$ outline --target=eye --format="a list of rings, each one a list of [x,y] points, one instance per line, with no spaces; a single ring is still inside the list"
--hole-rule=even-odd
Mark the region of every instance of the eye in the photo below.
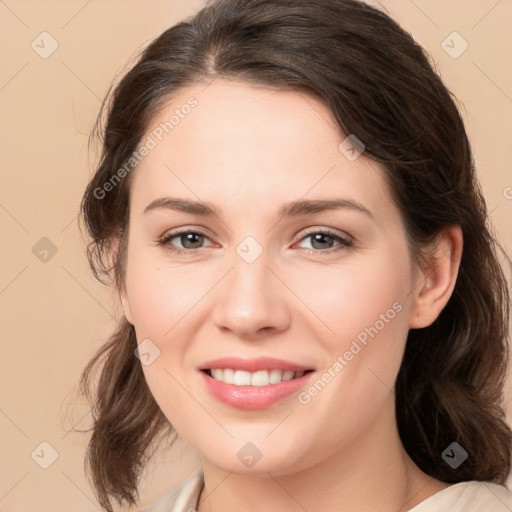
[[[311,231],[302,237],[300,241],[310,240],[311,242],[312,249],[305,247],[305,250],[316,254],[321,253],[329,253],[336,252],[344,248],[352,246],[353,242],[350,238],[342,236],[339,234],[333,231],[325,229]],[[333,247],[333,243],[337,243],[338,244]]]
[[[193,253],[202,248],[204,241],[209,239],[205,234],[199,231],[189,230],[180,230],[182,231],[171,232],[158,241],[158,244],[165,247],[173,252],[180,254]],[[182,247],[175,247],[171,240],[178,239],[178,240]]]
[[[210,240],[208,236],[200,231],[187,229],[173,232],[167,234],[158,241],[158,245],[163,246],[167,249],[177,254],[193,254],[201,249],[205,247],[204,242]],[[308,252],[316,254],[321,253],[332,253],[353,245],[353,241],[349,238],[327,229],[317,229],[306,234],[299,239],[300,242],[310,239],[312,248],[303,247]],[[174,240],[176,239],[181,246],[176,247]]]

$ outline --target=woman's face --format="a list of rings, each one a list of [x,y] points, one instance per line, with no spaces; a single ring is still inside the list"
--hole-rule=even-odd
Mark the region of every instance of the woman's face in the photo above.
[[[176,431],[198,451],[203,460],[227,471],[285,474],[352,450],[394,426],[394,385],[414,311],[416,288],[401,215],[391,199],[382,167],[342,141],[329,110],[315,99],[295,92],[258,88],[237,82],[215,81],[206,88],[203,84],[181,90],[153,120],[142,142],[149,148],[134,173],[131,188],[130,224],[123,308],[129,321],[135,326],[145,375],[153,396]]]

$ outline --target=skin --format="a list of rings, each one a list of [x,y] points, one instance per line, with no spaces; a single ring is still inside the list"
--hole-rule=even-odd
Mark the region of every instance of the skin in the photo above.
[[[401,214],[391,198],[382,167],[362,155],[352,162],[337,148],[343,140],[326,105],[301,93],[218,80],[207,87],[202,83],[183,89],[168,102],[150,123],[146,136],[193,95],[199,103],[142,161],[132,175],[129,235],[125,281],[120,296],[126,317],[135,327],[139,343],[148,338],[160,349],[160,356],[142,370],[159,406],[181,437],[199,452],[206,486],[198,512],[230,510],[309,511],[405,511],[448,486],[422,473],[407,455],[399,439],[395,419],[393,385],[400,367],[408,330],[430,325],[443,309],[453,290],[462,251],[462,234],[458,226],[441,233],[431,259],[420,269],[413,268]],[[271,356],[306,365],[321,375],[366,327],[372,326],[397,302],[402,308],[307,405],[299,403],[296,393],[263,410],[245,411],[227,406],[209,394],[196,368],[209,359],[226,356],[248,358]],[[278,208],[285,202],[301,199],[329,199],[341,197],[356,201],[369,210],[374,218],[355,209],[345,208],[278,220]],[[219,216],[203,216],[162,207],[143,212],[154,199],[168,196],[205,201],[221,209]],[[174,254],[168,247],[186,248],[195,247],[178,235],[164,247],[157,242],[174,228],[198,229],[207,236],[196,253]],[[263,247],[263,254],[249,264],[236,253],[236,248],[249,234]],[[253,467],[245,467],[236,454],[248,441],[254,444],[263,456]],[[350,247],[328,238],[315,246],[310,228],[331,230],[354,241]]]

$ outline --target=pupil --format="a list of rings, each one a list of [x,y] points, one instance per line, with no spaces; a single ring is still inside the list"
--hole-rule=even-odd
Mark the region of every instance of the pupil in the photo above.
[[[328,237],[326,238],[331,238],[330,235],[319,233],[314,235],[313,236],[313,244],[312,244],[314,248],[316,248],[318,247],[315,247],[315,243],[318,242],[326,244],[326,242],[329,247],[330,245],[329,243],[322,240],[323,238]],[[324,247],[320,246],[319,248],[325,248],[325,245]]]
[[[201,246],[203,235],[196,233],[189,233],[185,235],[182,235],[181,240],[183,246],[187,248],[197,248]],[[187,243],[191,243],[193,245],[195,244],[198,245],[193,247],[187,246]],[[198,238],[198,240],[194,241],[194,238]]]

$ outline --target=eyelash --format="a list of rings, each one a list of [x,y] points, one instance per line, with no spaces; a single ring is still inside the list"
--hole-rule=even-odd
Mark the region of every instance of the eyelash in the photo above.
[[[296,242],[299,242],[313,235],[318,234],[327,235],[339,243],[339,245],[333,248],[326,250],[322,250],[305,248],[301,249],[311,254],[317,255],[320,254],[330,254],[352,246],[353,242],[351,239],[343,237],[336,233],[328,229],[321,229],[319,230],[311,230],[304,235]],[[158,240],[158,245],[162,246],[176,254],[194,254],[201,251],[204,248],[188,249],[183,249],[175,247],[170,244],[171,240],[182,235],[189,234],[197,234],[209,238],[203,231],[189,229],[172,232]]]

